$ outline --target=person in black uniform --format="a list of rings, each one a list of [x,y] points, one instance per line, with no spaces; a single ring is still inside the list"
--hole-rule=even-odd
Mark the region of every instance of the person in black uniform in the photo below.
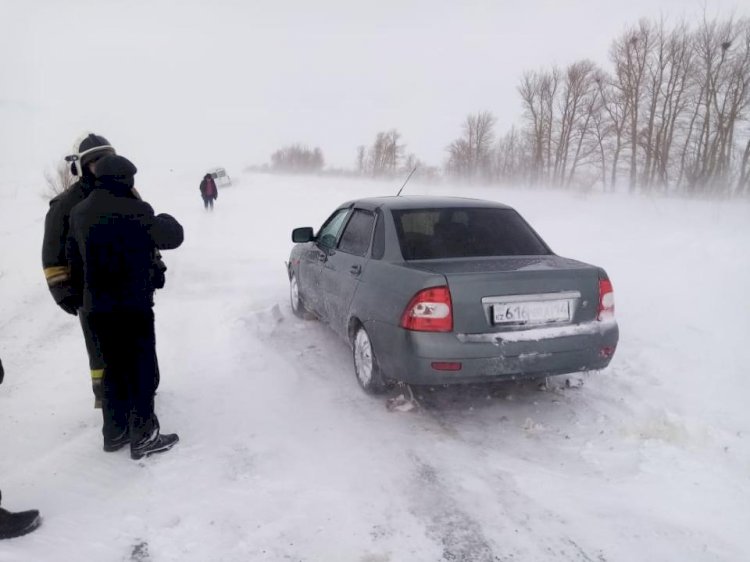
[[[129,160],[118,155],[107,155],[100,159],[94,168],[95,184],[91,194],[71,210],[66,249],[74,306],[86,314],[103,359],[102,400],[104,451],[116,451],[129,444],[133,459],[168,450],[179,440],[176,434],[160,434],[159,423],[154,411],[154,397],[158,379],[158,365],[155,344],[153,304],[154,289],[163,281],[154,267],[153,249],[176,249],[183,241],[183,228],[171,215],[163,214],[155,215],[152,207],[134,194],[134,176],[138,169]]]
[[[93,174],[94,165],[103,156],[115,154],[115,150],[105,137],[91,133],[84,133],[74,144],[74,153],[65,158],[71,165],[71,173],[79,179],[68,189],[51,200],[49,209],[46,216],[42,252],[42,262],[49,289],[56,303],[66,312],[79,317],[89,360],[92,385],[96,408],[101,408],[102,378],[105,370],[98,343],[90,328],[89,320],[85,311],[77,310],[75,297],[71,294],[70,276],[65,250],[68,233],[70,213],[73,207],[85,199],[94,188],[95,178]],[[156,287],[161,288],[164,283],[164,274],[166,268],[157,249],[153,251],[154,271],[160,272],[161,284]]]
[[[97,343],[90,329],[88,318],[85,313],[78,314],[75,298],[71,291],[70,278],[65,250],[65,246],[68,233],[70,213],[73,207],[86,198],[94,188],[93,168],[98,159],[106,155],[115,154],[115,150],[105,137],[88,132],[74,143],[74,154],[67,156],[65,160],[71,163],[71,173],[79,178],[71,187],[51,200],[49,209],[46,216],[42,252],[42,262],[49,289],[56,303],[67,313],[79,316],[88,355],[96,407],[101,407],[101,379],[104,367]]]
[[[0,508],[0,539],[9,539],[24,535],[36,529],[41,524],[41,518],[37,510],[31,510],[20,512],[13,512]],[[0,362],[0,385],[4,378],[4,371],[1,359]],[[0,491],[0,502],[3,497]]]

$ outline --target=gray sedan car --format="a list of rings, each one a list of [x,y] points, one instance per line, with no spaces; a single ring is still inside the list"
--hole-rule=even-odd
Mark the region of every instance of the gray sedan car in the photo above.
[[[333,212],[316,234],[311,227],[296,228],[292,233],[293,247],[288,265],[292,312],[302,317],[307,311],[327,323],[353,347],[354,371],[361,386],[368,392],[379,392],[395,381],[417,384],[467,383],[553,375],[606,368],[612,358],[618,341],[612,284],[602,268],[555,255],[528,223],[511,207],[488,201],[445,197],[379,197],[346,202]]]

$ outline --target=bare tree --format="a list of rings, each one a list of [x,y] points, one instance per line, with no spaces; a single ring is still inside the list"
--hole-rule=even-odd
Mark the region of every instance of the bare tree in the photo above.
[[[631,192],[635,190],[637,185],[637,157],[640,109],[643,103],[644,93],[644,84],[648,59],[653,46],[653,25],[646,20],[641,20],[638,25],[628,30],[621,36],[614,41],[610,53],[610,57],[615,67],[615,80],[619,89],[626,100],[629,110],[630,163],[629,182],[629,188]]]
[[[453,141],[447,148],[449,156],[445,166],[448,175],[464,178],[468,177],[470,173],[469,163],[471,158],[469,144],[465,139],[461,138]]]
[[[540,86],[540,92],[542,103],[545,140],[546,152],[546,167],[545,176],[548,181],[552,179],[552,140],[555,118],[554,107],[560,79],[560,73],[558,67],[553,67],[550,72],[543,74]]]
[[[691,84],[692,56],[691,36],[685,24],[681,24],[669,33],[666,42],[664,60],[665,68],[659,90],[662,100],[659,112],[655,118],[658,124],[647,152],[652,156],[649,175],[646,181],[647,185],[652,185],[657,182],[666,189],[670,182],[669,173],[673,144],[688,103]]]
[[[391,129],[386,136],[386,170],[391,176],[397,172],[405,150],[405,144],[400,144],[401,134],[395,129]]]
[[[558,102],[559,118],[555,123],[557,133],[553,180],[556,185],[571,185],[577,168],[583,159],[589,156],[592,151],[588,142],[591,135],[592,121],[595,112],[601,111],[601,99],[597,85],[600,78],[600,71],[593,62],[585,60],[574,63],[567,68],[564,76],[561,96]]]
[[[294,144],[280,149],[273,153],[271,157],[271,170],[279,172],[292,173],[308,173],[320,171],[324,165],[324,158],[321,149],[317,147],[311,149],[304,145],[298,144]]]
[[[735,189],[735,193],[740,196],[746,192],[750,193],[750,137],[745,146],[742,156],[741,163],[739,168],[738,181]]]
[[[610,186],[613,191],[616,187],[620,155],[622,151],[628,144],[625,134],[628,121],[630,108],[627,96],[624,95],[617,82],[604,74],[597,82],[604,115],[602,115],[602,148],[606,147],[611,161]]]
[[[537,183],[543,180],[552,181],[552,142],[555,114],[555,102],[560,76],[559,70],[554,66],[550,71],[530,72],[525,73],[518,90],[522,98],[524,109],[524,116],[531,127],[527,130],[533,154],[530,180],[532,184]]]
[[[69,189],[76,181],[76,177],[72,175],[69,164],[63,161],[56,165],[52,171],[45,171],[44,175],[48,190],[49,195],[53,197]]]
[[[607,157],[610,151],[610,142],[609,140],[612,135],[613,127],[606,110],[606,100],[604,94],[604,85],[609,78],[603,70],[599,70],[594,77],[594,81],[597,94],[598,105],[592,112],[592,152],[596,152],[597,156],[601,185],[603,190],[607,191]]]
[[[357,147],[357,170],[360,175],[364,175],[366,171],[367,156],[366,155],[366,148],[363,144]]]
[[[690,191],[716,192],[728,190],[733,172],[733,157],[737,151],[735,145],[735,131],[739,122],[747,118],[745,112],[750,101],[750,21],[745,19],[720,22],[716,20],[708,22],[705,18],[694,39],[696,63],[696,73],[699,77],[699,105],[695,108],[691,122],[690,136],[685,144],[684,151],[686,188]],[[692,138],[694,124],[697,137]]]
[[[523,102],[524,116],[528,124],[527,133],[531,149],[530,175],[529,179],[532,184],[538,183],[544,171],[544,148],[546,143],[544,111],[541,89],[542,78],[538,72],[527,72],[522,77],[518,90]]]
[[[400,144],[401,134],[395,129],[391,129],[390,131],[377,133],[374,143],[368,150],[365,168],[370,172],[372,176],[377,177],[386,175],[393,176],[397,171],[405,149],[405,145]]]
[[[470,146],[472,154],[472,175],[480,174],[485,179],[489,178],[491,165],[490,160],[490,154],[494,138],[494,128],[496,121],[495,116],[487,111],[469,116],[464,126],[464,131],[470,142]]]
[[[407,173],[411,172],[415,168],[424,168],[424,163],[413,153],[409,153],[404,159],[402,167],[400,171],[402,173]]]
[[[494,138],[494,126],[497,120],[490,112],[485,111],[475,114],[470,114],[462,125],[463,131],[462,137],[456,140],[448,146],[449,158],[447,168],[450,173],[469,179],[474,179],[480,176],[485,179],[490,179],[492,166],[490,155]]]
[[[522,182],[527,178],[530,171],[530,162],[531,152],[528,145],[524,140],[523,136],[514,126],[509,131],[499,139],[496,145],[494,162],[493,179],[502,183],[517,184]]]

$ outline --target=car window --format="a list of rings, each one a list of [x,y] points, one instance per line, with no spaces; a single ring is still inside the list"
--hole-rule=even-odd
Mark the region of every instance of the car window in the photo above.
[[[344,230],[339,243],[338,248],[340,251],[360,256],[364,256],[369,248],[374,222],[374,216],[372,212],[355,209]]]
[[[335,247],[338,236],[344,224],[350,209],[346,208],[347,209],[340,209],[333,214],[324,224],[316,236],[318,244],[326,248],[331,248]]]
[[[463,208],[421,209],[395,210],[393,214],[402,254],[406,260],[491,256],[536,255],[547,255],[551,253],[544,243],[518,213],[512,209],[490,208]]]

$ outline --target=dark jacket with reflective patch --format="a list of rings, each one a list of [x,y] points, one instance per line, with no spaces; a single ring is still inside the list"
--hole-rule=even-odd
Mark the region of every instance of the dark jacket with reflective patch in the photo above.
[[[153,293],[156,286],[153,264],[153,249],[174,249],[183,242],[183,228],[174,218],[166,214],[155,215],[150,205],[133,197],[129,188],[106,184],[95,188],[90,196],[73,208],[70,217],[70,226],[66,249],[70,269],[72,289],[80,300],[79,304],[86,312],[107,312],[128,309],[146,309],[153,306]]]
[[[68,189],[52,199],[45,220],[45,225],[42,249],[42,262],[49,289],[56,303],[60,303],[65,299],[72,296],[72,290],[68,268],[68,261],[66,255],[66,242],[68,235],[70,214],[73,207],[85,199],[94,188],[94,179],[87,175],[76,182]]]

